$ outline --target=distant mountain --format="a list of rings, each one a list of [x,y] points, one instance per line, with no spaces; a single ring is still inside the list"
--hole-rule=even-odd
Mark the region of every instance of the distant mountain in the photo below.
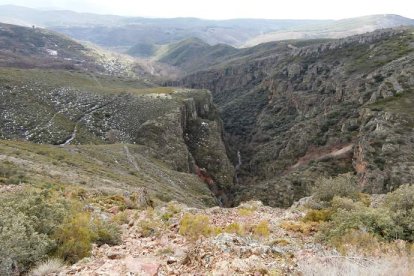
[[[384,15],[373,15],[340,20],[307,26],[302,26],[266,33],[253,38],[246,42],[245,47],[253,46],[261,43],[291,39],[305,39],[328,38],[342,38],[347,36],[369,32],[379,29],[390,28],[402,26],[414,26],[414,20],[397,15],[386,14]]]
[[[312,24],[328,23],[332,20],[276,20],[256,19],[212,20],[205,20],[194,18],[173,18],[165,19],[133,17],[127,17],[81,13],[69,11],[44,11],[9,5],[0,7],[0,22],[29,26],[35,25],[59,31],[79,40],[89,41],[101,46],[112,47],[125,51],[138,43],[161,44],[169,44],[193,37],[199,38],[210,44],[224,43],[234,46],[241,46],[247,41],[263,33]]]
[[[190,38],[192,39],[187,39],[180,42],[169,45],[160,50],[158,61],[177,67],[186,72],[192,72],[196,70],[200,70],[209,66],[211,66],[222,60],[222,58],[230,56],[238,52],[238,49],[224,44],[219,44],[212,46],[197,38]]]
[[[33,68],[37,67],[48,68],[71,68],[80,67],[84,68],[97,67],[93,60],[92,56],[87,54],[87,48],[69,38],[54,32],[38,28],[30,28],[7,24],[0,23],[0,66],[9,66],[27,68]]]
[[[120,16],[108,15],[102,15],[86,13],[79,13],[71,11],[46,11],[11,5],[2,5],[0,8],[0,21],[4,23],[15,24],[17,25],[28,26],[36,25],[42,27],[58,26],[89,25],[114,25],[119,24],[124,18]]]
[[[265,42],[292,39],[339,38],[372,31],[378,29],[414,25],[414,20],[396,15],[375,15],[339,20],[279,20],[257,19],[207,20],[192,18],[153,18],[129,17],[110,15],[102,15],[69,11],[45,11],[10,5],[0,6],[0,22],[28,26],[33,25],[50,29],[63,33],[75,39],[89,42],[137,57],[148,58],[155,54],[157,49],[161,46],[179,42],[191,38],[198,38],[211,45],[226,44],[236,47],[249,47]]]

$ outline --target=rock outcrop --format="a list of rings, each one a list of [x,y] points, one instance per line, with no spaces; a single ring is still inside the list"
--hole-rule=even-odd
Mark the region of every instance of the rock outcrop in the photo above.
[[[389,192],[404,183],[412,181],[412,160],[411,142],[412,130],[409,126],[413,115],[407,107],[412,99],[413,87],[414,38],[412,29],[390,29],[322,43],[315,41],[294,41],[261,45],[248,50],[242,50],[237,57],[209,69],[185,77],[176,83],[188,87],[210,89],[219,108],[227,135],[226,140],[229,146],[231,159],[237,164],[237,151],[241,154],[242,164],[238,173],[241,183],[235,192],[239,200],[256,198],[274,206],[288,206],[294,201],[308,194],[316,179],[321,176],[331,176],[350,171],[357,172],[363,190],[378,193]]]
[[[205,90],[197,90],[173,88],[136,88],[110,77],[102,76],[91,78],[80,73],[34,71],[30,70],[2,69],[5,74],[0,89],[2,115],[0,119],[0,138],[8,140],[21,140],[41,144],[50,144],[63,147],[74,145],[99,145],[124,144],[122,152],[132,167],[133,173],[151,178],[151,183],[162,183],[158,192],[152,191],[167,199],[183,199],[182,195],[194,189],[194,194],[189,193],[185,197],[197,196],[201,193],[199,182],[204,182],[217,197],[217,203],[228,205],[230,200],[226,197],[226,191],[230,189],[233,183],[234,169],[228,158],[222,138],[223,134],[222,124],[212,100],[211,93]],[[183,185],[193,186],[176,195],[166,192],[164,185],[170,183],[172,190]],[[156,160],[168,169],[183,174],[182,181],[177,179],[154,164]],[[197,183],[193,185],[189,183],[189,175],[199,178]],[[147,147],[144,155],[135,145]],[[206,195],[206,205],[211,205],[210,195]],[[106,85],[97,87],[95,82]]]

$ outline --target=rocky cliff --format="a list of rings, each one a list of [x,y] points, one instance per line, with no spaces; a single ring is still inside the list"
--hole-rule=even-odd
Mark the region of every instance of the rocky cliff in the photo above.
[[[60,181],[68,181],[64,174],[71,175],[71,170],[61,161],[68,151],[77,153],[76,172],[72,181],[90,188],[121,189],[127,192],[138,187],[147,187],[158,199],[166,201],[173,199],[181,200],[195,206],[218,204],[228,204],[225,190],[231,189],[233,183],[234,169],[227,156],[224,144],[222,124],[209,91],[158,87],[155,83],[158,68],[147,64],[152,69],[138,68],[143,63],[93,47],[86,47],[62,35],[39,28],[27,28],[0,23],[0,139],[12,141],[3,145],[6,151],[14,147],[20,152],[20,160],[11,159],[4,155],[5,162],[11,162],[10,166],[0,163],[0,170],[15,168],[24,175],[36,175],[43,179],[38,173],[37,166],[21,166],[38,160],[39,164],[50,171],[59,171]],[[33,156],[22,149],[31,144],[34,150],[49,153],[45,159],[37,155]],[[88,176],[91,170],[87,167],[99,167],[94,181]],[[105,176],[111,176],[109,180],[96,185]],[[13,143],[21,140],[23,144]],[[40,144],[46,145],[44,150]],[[95,150],[101,152],[91,154]]]
[[[171,170],[188,174],[198,174],[199,182],[205,182],[224,204],[228,201],[220,196],[222,189],[232,187],[234,171],[227,157],[222,138],[222,125],[212,101],[211,95],[208,91],[168,88],[138,88],[122,86],[120,82],[102,77],[96,82],[107,82],[105,86],[92,88],[85,84],[90,80],[82,74],[61,72],[58,73],[60,80],[51,78],[57,73],[28,70],[3,69],[1,89],[1,107],[2,113],[0,134],[2,139],[11,140],[22,140],[38,143],[64,146],[88,144],[104,145],[117,143],[146,146],[149,151],[148,157],[161,162]],[[70,77],[74,84],[65,83],[64,77]],[[175,183],[166,175],[164,181]],[[131,161],[136,168],[135,161]]]
[[[237,164],[237,151],[241,157],[241,165],[238,174],[241,181],[236,193],[239,200],[251,198],[259,199],[271,205],[290,205],[293,201],[309,193],[316,179],[324,174],[330,176],[350,171],[358,174],[361,186],[365,191],[380,193],[391,191],[403,183],[412,182],[412,123],[413,114],[408,107],[412,103],[413,83],[414,36],[412,29],[390,29],[321,43],[317,41],[290,41],[258,46],[250,51],[214,67],[185,77],[178,84],[193,88],[200,87],[210,89],[221,113],[233,162]]]

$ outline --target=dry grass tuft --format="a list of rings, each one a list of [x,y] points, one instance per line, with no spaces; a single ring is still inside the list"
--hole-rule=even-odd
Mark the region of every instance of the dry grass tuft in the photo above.
[[[367,258],[356,256],[328,256],[324,257],[316,257],[299,260],[298,264],[303,276],[312,275],[326,276],[341,275],[353,275],[376,276],[393,276],[391,275],[405,276],[414,275],[414,263],[412,258],[406,257],[397,257]]]
[[[53,258],[45,261],[39,264],[33,269],[29,272],[29,276],[44,276],[59,272],[62,268],[64,265],[63,261],[59,259]]]

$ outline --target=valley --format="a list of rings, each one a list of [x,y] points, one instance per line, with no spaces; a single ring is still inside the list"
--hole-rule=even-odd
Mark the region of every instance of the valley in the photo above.
[[[414,66],[414,31],[412,20],[396,16],[373,16],[355,20],[317,22],[280,20],[251,20],[249,29],[243,20],[208,22],[196,19],[145,19],[59,12],[63,21],[47,22],[38,16],[43,12],[26,9],[27,27],[0,23],[0,239],[10,243],[0,253],[0,275],[127,275],[191,275],[213,271],[221,275],[314,275],[309,260],[320,266],[338,266],[372,273],[382,261],[388,265],[386,271],[397,271],[395,257],[401,256],[402,275],[410,275],[413,234],[411,223],[411,185],[414,180]],[[64,261],[54,273],[37,274],[30,269],[52,256]],[[379,247],[367,253],[358,247],[360,239]],[[0,19],[9,18],[16,6],[0,11]],[[171,32],[170,27],[178,33],[150,37],[159,30]],[[216,30],[216,35],[204,34],[205,23]],[[350,258],[341,259],[348,247],[355,249]],[[311,29],[301,29],[302,23]],[[116,32],[119,36],[109,39]]]

